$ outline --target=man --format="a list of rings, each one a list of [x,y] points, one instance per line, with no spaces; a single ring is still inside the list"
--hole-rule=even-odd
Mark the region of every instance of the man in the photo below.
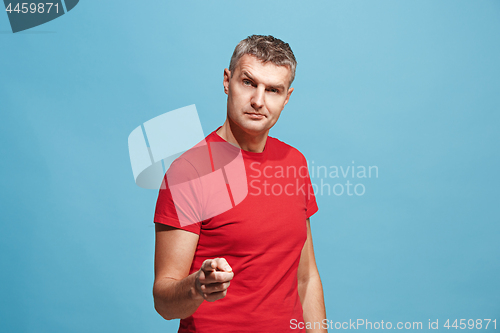
[[[244,160],[245,181],[249,186],[248,195],[240,202],[236,202],[231,195],[231,181],[224,173],[232,208],[207,215],[198,212],[213,207],[212,203],[227,195],[223,193],[204,195],[202,191],[213,191],[213,186],[206,186],[201,192],[197,189],[177,190],[177,183],[192,183],[193,175],[207,174],[194,150],[186,153],[173,163],[166,175],[164,185],[160,191],[155,214],[156,233],[154,297],[156,311],[166,319],[182,318],[179,332],[304,332],[305,323],[313,323],[306,332],[323,332],[320,325],[326,317],[322,287],[314,256],[309,217],[318,210],[307,171],[306,159],[295,149],[268,135],[270,129],[277,121],[293,90],[290,86],[295,76],[296,60],[288,44],[271,36],[258,36],[254,35],[240,42],[233,53],[229,68],[224,70],[224,90],[227,95],[227,118],[223,125],[205,139],[208,150],[201,155],[210,157],[211,170],[215,172],[212,144],[223,143],[235,149]],[[177,191],[191,206],[185,209],[176,199]],[[174,182],[172,175],[176,173],[179,180]],[[192,216],[192,222],[186,223],[186,218]]]

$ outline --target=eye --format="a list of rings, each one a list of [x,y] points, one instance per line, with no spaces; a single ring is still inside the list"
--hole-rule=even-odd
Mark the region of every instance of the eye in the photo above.
[[[278,93],[279,91],[279,90],[275,88],[271,88],[267,90],[273,93]]]
[[[250,81],[246,79],[244,79],[243,82],[243,84],[248,86],[252,85],[251,81]]]

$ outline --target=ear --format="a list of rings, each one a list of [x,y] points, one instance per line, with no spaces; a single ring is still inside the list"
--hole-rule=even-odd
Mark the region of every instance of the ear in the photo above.
[[[229,82],[231,77],[231,73],[226,67],[224,70],[224,76],[223,81],[224,91],[227,95],[228,94],[229,86]]]
[[[287,94],[285,101],[283,106],[284,106],[288,103],[290,96],[294,89],[295,88],[289,88]]]

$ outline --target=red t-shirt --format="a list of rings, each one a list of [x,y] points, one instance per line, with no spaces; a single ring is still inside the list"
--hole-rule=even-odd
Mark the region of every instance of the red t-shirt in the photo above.
[[[192,316],[180,321],[179,332],[302,332],[305,330],[291,330],[291,319],[303,322],[303,312],[297,288],[297,271],[302,248],[306,239],[306,220],[318,210],[310,181],[305,158],[298,150],[272,137],[268,137],[263,153],[252,153],[233,147],[242,159],[245,170],[238,186],[229,186],[234,180],[234,172],[226,171],[223,175],[227,192],[222,187],[210,186],[209,195],[191,187],[189,191],[192,196],[184,200],[190,202],[189,210],[182,208],[173,197],[179,197],[178,191],[169,189],[184,181],[194,181],[193,174],[201,178],[223,167],[228,161],[218,166],[209,148],[208,154],[194,154],[189,151],[185,153],[171,165],[160,190],[155,213],[154,222],[180,228],[199,235],[199,240],[189,274],[198,271],[204,260],[219,257],[225,258],[232,268],[234,276],[226,296],[214,302],[204,301]],[[214,131],[204,139],[210,148],[212,143],[227,143]],[[210,210],[214,205],[208,203],[215,198],[230,198],[230,206],[217,204],[219,211]],[[178,176],[173,181],[167,177],[172,170],[185,170],[185,180]],[[241,197],[241,184],[246,184],[246,196]],[[199,161],[206,158],[210,160],[209,167]]]

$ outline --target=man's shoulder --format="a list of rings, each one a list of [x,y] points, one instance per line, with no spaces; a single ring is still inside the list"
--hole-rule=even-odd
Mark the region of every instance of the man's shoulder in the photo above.
[[[281,153],[291,157],[298,158],[305,160],[305,156],[296,148],[274,137],[269,136],[268,138],[270,145],[273,149],[275,151],[281,152]]]
[[[221,165],[232,160],[238,155],[239,149],[220,138],[214,131],[208,135],[201,141],[191,148],[183,153],[171,163],[167,171],[167,176],[176,176],[175,178],[185,181],[187,176],[189,180],[209,174],[215,169],[219,169]]]
[[[211,167],[209,150],[207,144],[207,137],[188,150],[184,152],[171,163],[166,173],[169,183],[174,184],[196,179],[203,175],[210,173],[212,171]]]

